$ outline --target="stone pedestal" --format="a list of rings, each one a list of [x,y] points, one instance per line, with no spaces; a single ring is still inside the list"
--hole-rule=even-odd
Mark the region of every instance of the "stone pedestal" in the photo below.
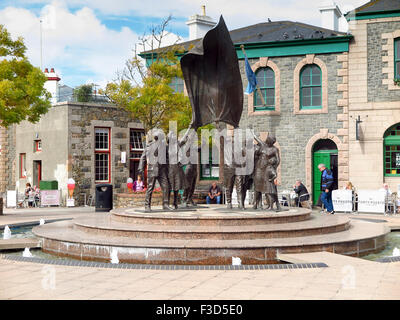
[[[145,192],[134,192],[130,193],[120,193],[116,194],[116,199],[114,205],[115,208],[141,207],[144,207],[145,201]],[[162,193],[160,192],[153,192],[152,199],[152,206],[162,205]]]

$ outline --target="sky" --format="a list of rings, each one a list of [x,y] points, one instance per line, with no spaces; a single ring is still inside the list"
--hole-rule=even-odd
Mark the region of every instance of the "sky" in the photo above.
[[[328,2],[324,0],[214,0],[70,0],[0,0],[0,24],[4,25],[14,38],[22,35],[28,48],[27,55],[32,64],[39,67],[41,61],[40,38],[40,20],[42,20],[42,56],[43,68],[54,68],[60,77],[62,83],[72,87],[88,83],[94,83],[102,87],[116,78],[116,72],[123,69],[125,61],[131,57],[139,37],[149,33],[150,28],[157,25],[170,14],[174,17],[168,28],[170,35],[164,44],[168,45],[178,37],[183,41],[188,40],[188,28],[185,23],[192,14],[201,14],[201,6],[206,5],[206,14],[217,21],[222,13],[229,30],[267,21],[291,20],[321,26],[321,16],[318,8]],[[367,0],[335,0],[343,14],[369,1]],[[340,26],[345,30],[346,23],[344,18]]]

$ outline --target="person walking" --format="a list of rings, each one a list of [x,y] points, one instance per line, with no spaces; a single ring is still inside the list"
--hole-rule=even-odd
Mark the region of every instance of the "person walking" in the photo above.
[[[318,169],[322,172],[321,177],[321,189],[322,193],[321,196],[321,200],[323,203],[326,209],[329,214],[333,214],[335,213],[333,208],[332,197],[332,192],[334,181],[333,175],[332,171],[326,168],[325,164],[320,164],[318,165]]]

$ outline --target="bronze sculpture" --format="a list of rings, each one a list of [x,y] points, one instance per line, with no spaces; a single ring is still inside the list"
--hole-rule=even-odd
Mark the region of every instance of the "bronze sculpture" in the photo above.
[[[205,35],[202,41],[180,59],[182,72],[192,108],[192,118],[191,127],[195,129],[210,123],[217,122],[225,122],[237,128],[241,117],[243,106],[243,88],[236,51],[223,18],[221,16],[218,24]]]
[[[166,156],[166,154],[160,154],[160,150],[166,152],[166,144],[165,139],[160,131],[155,131],[153,134],[153,140],[151,143],[147,144],[145,150],[141,156],[138,168],[138,172],[143,176],[145,166],[147,165],[147,180],[148,184],[145,196],[145,211],[147,212],[151,211],[151,198],[157,181],[159,182],[162,192],[162,205],[163,209],[170,210],[169,203],[169,193],[168,166]]]
[[[279,150],[274,145],[276,138],[269,135],[264,142],[256,136],[254,134],[254,137],[257,142],[255,149],[255,157],[254,182],[255,198],[254,209],[262,209],[262,205],[261,201],[262,197],[262,193],[265,193],[268,197],[270,209],[273,209],[273,205],[276,204],[276,211],[280,211],[280,205],[278,200],[277,185],[277,168],[280,162]]]
[[[178,148],[181,147],[181,143],[178,142],[175,133],[171,130],[168,136],[168,154],[167,158],[168,166],[168,177],[170,189],[168,195],[169,197],[172,190],[173,192],[173,207],[175,210],[178,209],[178,193],[180,189],[185,189],[185,177],[182,165],[179,160],[179,152]]]

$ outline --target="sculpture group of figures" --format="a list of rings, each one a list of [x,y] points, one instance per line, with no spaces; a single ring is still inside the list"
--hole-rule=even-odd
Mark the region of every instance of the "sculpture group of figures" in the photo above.
[[[225,161],[224,168],[224,184],[226,195],[226,203],[228,209],[232,209],[232,195],[234,187],[236,188],[238,204],[238,208],[244,210],[247,192],[254,184],[254,190],[253,209],[263,210],[262,197],[264,193],[267,204],[265,209],[273,209],[275,203],[276,211],[281,211],[278,199],[277,186],[277,169],[280,163],[279,150],[273,145],[276,141],[275,136],[269,136],[263,141],[253,134],[257,143],[254,150],[254,164],[252,173],[248,174],[237,174],[236,169],[242,165],[237,164],[233,161],[228,165]]]
[[[151,198],[157,181],[162,189],[162,209],[167,210],[178,209],[178,194],[179,190],[184,190],[183,195],[183,203],[185,207],[191,206],[196,206],[193,200],[197,176],[197,163],[189,162],[185,165],[186,168],[184,172],[182,163],[178,161],[176,162],[169,161],[167,141],[161,139],[165,139],[161,131],[155,131],[153,134],[153,141],[148,144],[140,159],[138,170],[143,177],[144,170],[147,164],[147,188],[145,198],[145,211],[151,211]],[[185,135],[181,140],[177,142],[179,148],[182,148],[184,144],[188,144],[193,142],[189,135]],[[157,142],[162,149],[163,146],[166,154],[158,155],[159,148],[152,148]],[[170,207],[170,200],[171,190],[173,193],[173,203]],[[168,138],[173,137],[171,132]],[[160,158],[165,157],[165,159]]]
[[[274,203],[276,207],[276,211],[280,211],[280,206],[277,193],[277,171],[280,161],[279,150],[273,145],[276,141],[275,137],[269,135],[264,142],[254,134],[254,138],[257,142],[254,151],[254,170],[249,174],[238,174],[237,168],[246,164],[238,165],[235,161],[224,161],[224,183],[227,208],[232,210],[232,197],[233,189],[236,188],[239,209],[245,210],[245,200],[247,192],[254,184],[254,200],[253,209],[263,210],[262,197],[264,193],[267,204],[266,209],[273,209]],[[151,211],[151,202],[152,196],[157,180],[162,190],[162,208],[165,210],[174,210],[178,209],[178,194],[179,190],[184,190],[183,195],[183,207],[197,206],[193,199],[196,184],[198,168],[198,164],[189,161],[185,166],[185,171],[181,162],[179,161],[175,163],[170,162],[167,151],[162,155],[158,154],[159,147],[153,151],[152,146],[156,142],[160,143],[161,133],[156,131],[153,135],[153,141],[146,146],[146,149],[141,158],[138,169],[141,174],[147,164],[147,175],[148,187],[146,191],[145,202],[145,212]],[[178,147],[182,148],[184,144],[195,143],[186,134],[182,139],[177,142]],[[171,139],[168,139],[161,144],[168,151],[168,144]],[[173,194],[173,202],[170,207],[170,199],[171,191]],[[151,155],[153,161],[148,161]],[[166,159],[160,159],[163,155]],[[225,153],[225,160],[228,158]]]
[[[243,109],[243,85],[236,50],[222,16],[221,16],[218,24],[212,29],[208,31],[202,40],[180,59],[180,63],[186,88],[192,108],[192,120],[189,128],[196,130],[210,123],[224,123],[238,129]],[[228,208],[232,208],[232,193],[235,185],[240,209],[244,209],[245,195],[253,183],[255,195],[254,209],[262,209],[262,194],[265,194],[269,204],[267,208],[272,209],[275,203],[277,212],[280,208],[277,193],[277,171],[280,161],[279,150],[274,146],[275,138],[270,135],[264,142],[253,134],[256,141],[254,156],[254,169],[251,173],[236,169],[240,166],[233,161],[226,161],[228,155],[224,154],[224,181]],[[147,161],[148,169],[147,173],[148,183],[145,202],[145,210],[149,212],[151,205],[151,197],[157,180],[161,187],[163,195],[163,209],[178,209],[177,201],[179,189],[184,189],[183,200],[185,206],[194,205],[192,197],[194,193],[198,169],[197,161],[186,164],[185,173],[181,163],[159,158],[165,155],[151,154],[153,142],[148,144],[139,164],[139,171],[143,172]],[[195,141],[188,142],[188,134],[177,143],[178,148]],[[169,195],[173,190],[174,198],[172,208],[169,205]],[[160,135],[154,134],[153,140],[159,143]],[[147,157],[152,157],[151,162]]]

